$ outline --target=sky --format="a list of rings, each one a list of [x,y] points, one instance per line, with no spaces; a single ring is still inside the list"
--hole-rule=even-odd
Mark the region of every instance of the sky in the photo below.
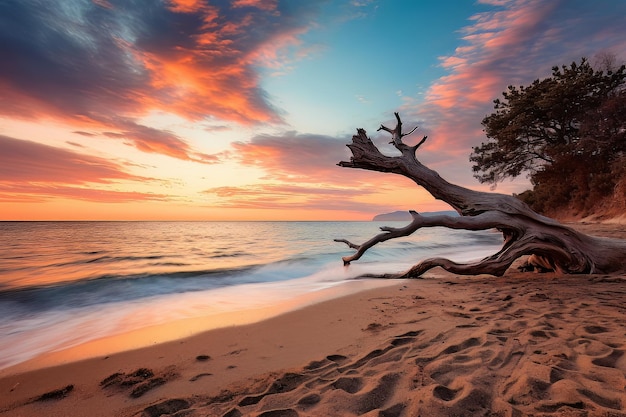
[[[376,131],[380,125],[395,126],[394,112],[400,112],[405,130],[420,127],[404,140],[409,146],[428,136],[417,158],[449,181],[473,189],[490,191],[490,185],[481,184],[473,177],[469,157],[473,147],[486,140],[481,123],[508,85],[524,85],[551,75],[551,68],[608,53],[626,62],[626,1],[622,0],[306,0],[0,0],[0,220],[368,220],[377,214],[400,210],[435,211],[449,208],[403,176],[337,167],[337,162],[351,158],[347,145],[358,128],[364,128],[384,154],[395,155],[387,133]],[[500,183],[495,191],[508,194],[521,192],[530,187],[526,177]]]

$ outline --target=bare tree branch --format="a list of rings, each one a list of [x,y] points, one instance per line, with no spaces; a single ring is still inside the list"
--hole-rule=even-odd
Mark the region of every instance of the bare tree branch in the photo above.
[[[389,132],[392,136],[392,143],[401,152],[400,156],[384,156],[367,136],[365,130],[359,129],[348,146],[353,154],[350,160],[339,162],[338,166],[399,174],[411,179],[431,193],[435,198],[445,201],[459,213],[461,217],[441,216],[424,217],[411,210],[412,222],[402,228],[381,227],[382,232],[359,246],[342,239],[335,239],[356,250],[354,255],[342,257],[345,266],[361,258],[367,250],[379,243],[392,239],[411,235],[421,228],[439,226],[455,229],[477,230],[496,229],[502,232],[504,240],[503,248],[497,253],[480,261],[468,264],[461,264],[442,258],[433,258],[422,261],[404,273],[377,275],[382,278],[416,278],[436,266],[457,274],[489,274],[501,276],[519,256],[529,255],[540,260],[543,265],[550,265],[554,270],[564,273],[609,273],[626,270],[626,240],[602,238],[582,234],[551,219],[535,213],[525,204],[515,197],[508,195],[475,191],[447,182],[434,171],[426,167],[417,160],[415,150],[425,142],[426,136],[416,146],[408,147],[402,141],[402,125],[399,114],[395,113],[397,124],[393,130],[382,125],[379,129]]]

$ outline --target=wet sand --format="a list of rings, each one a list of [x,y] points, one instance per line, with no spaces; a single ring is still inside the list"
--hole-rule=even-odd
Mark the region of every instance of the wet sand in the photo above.
[[[276,416],[347,416],[356,415],[394,417],[407,416],[626,416],[626,276],[590,275],[564,276],[553,273],[520,273],[513,267],[501,279],[488,276],[462,277],[434,269],[425,279],[404,281],[311,305],[256,323],[209,331],[189,338],[40,369],[37,361],[24,365],[28,372],[0,372],[0,415],[15,416]],[[626,238],[625,225],[576,225],[587,233]],[[71,361],[73,352],[60,353],[56,360]]]

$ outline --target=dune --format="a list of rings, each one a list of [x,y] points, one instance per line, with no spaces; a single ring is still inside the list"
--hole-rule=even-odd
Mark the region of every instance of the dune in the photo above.
[[[463,277],[434,270],[421,280],[407,280],[310,305],[260,322],[214,330],[191,337],[143,348],[72,361],[72,351],[63,353],[64,363],[39,368],[37,361],[0,372],[0,416],[263,416],[391,416],[626,416],[626,276],[522,273],[512,268],[502,277],[481,276]],[[617,225],[577,225],[589,233],[626,238],[626,227]]]

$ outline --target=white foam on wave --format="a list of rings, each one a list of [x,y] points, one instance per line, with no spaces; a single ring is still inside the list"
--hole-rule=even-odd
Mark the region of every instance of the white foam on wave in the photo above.
[[[257,269],[244,271],[230,276],[218,288],[181,292],[175,288],[184,284],[184,280],[168,280],[147,284],[130,281],[123,285],[135,285],[139,291],[142,285],[156,285],[173,286],[160,294],[112,302],[97,302],[87,305],[30,311],[0,322],[0,370],[47,353],[66,349],[92,341],[179,321],[202,319],[193,325],[186,324],[160,339],[143,340],[147,344],[187,336],[207,329],[264,319],[306,305],[378,285],[389,285],[380,281],[376,283],[356,282],[352,278],[367,273],[391,273],[403,271],[424,258],[436,255],[448,257],[458,262],[465,262],[493,254],[499,247],[480,244],[462,247],[451,245],[416,253],[411,246],[398,254],[397,247],[376,247],[360,260],[347,267],[333,257],[333,263],[324,264],[323,257],[313,257],[313,260],[270,263]],[[246,316],[242,312],[256,312]],[[13,308],[8,304],[3,308]]]
[[[202,318],[202,325],[182,326],[178,332],[163,334],[160,339],[145,340],[145,345],[192,335],[200,331],[260,320],[314,303],[376,286],[393,284],[381,281],[373,282],[351,280],[354,276],[373,270],[365,266],[350,267],[328,266],[311,275],[300,278],[278,281],[232,285],[210,290],[170,294],[150,297],[130,302],[118,302],[64,310],[46,311],[10,324],[6,322],[0,330],[3,336],[0,340],[0,369],[4,369],[44,354],[74,347],[91,341],[129,333],[142,329],[174,322],[185,323],[186,320]]]

